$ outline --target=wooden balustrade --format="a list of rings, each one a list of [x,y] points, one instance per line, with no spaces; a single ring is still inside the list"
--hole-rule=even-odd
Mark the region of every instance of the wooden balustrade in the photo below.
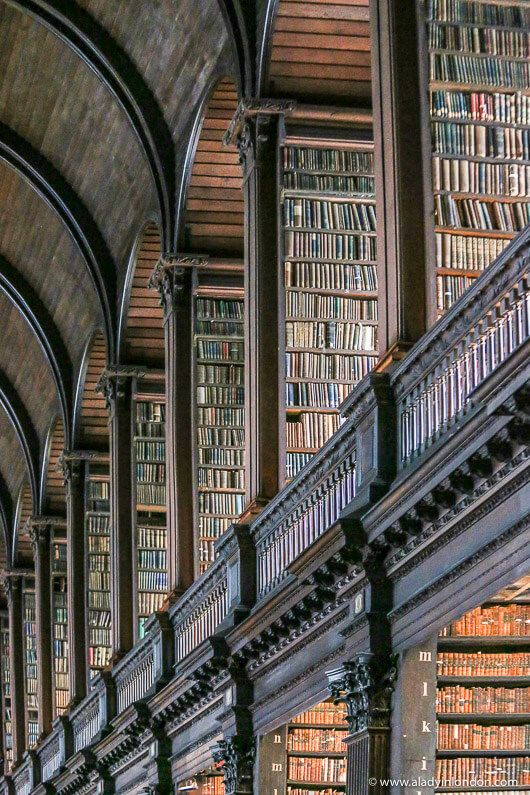
[[[62,727],[55,727],[53,731],[38,750],[38,757],[40,761],[41,781],[45,782],[51,779],[59,770],[63,762],[62,753],[63,747],[60,734]]]
[[[102,728],[100,712],[100,695],[97,690],[93,690],[90,694],[71,714],[71,720],[73,731],[73,743],[75,752],[86,748],[98,734]]]
[[[119,713],[135,702],[146,696],[153,687],[157,677],[157,672],[155,668],[155,655],[152,642],[150,637],[146,637],[142,641],[124,661],[116,667],[113,673],[116,684],[117,711]]]
[[[27,752],[22,763],[12,776],[13,788],[16,795],[30,795],[33,787],[33,767],[34,761],[32,756]]]

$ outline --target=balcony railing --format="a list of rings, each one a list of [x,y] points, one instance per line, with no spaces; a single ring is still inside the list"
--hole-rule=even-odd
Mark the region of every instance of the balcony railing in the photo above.
[[[72,726],[74,751],[76,752],[89,746],[102,729],[100,703],[100,693],[95,689],[90,694],[72,713],[70,718]]]
[[[46,739],[42,745],[38,750],[38,756],[40,761],[41,781],[45,782],[51,779],[59,770],[63,761],[63,750],[64,746],[61,740],[61,727],[55,727],[53,732]]]
[[[156,613],[150,617],[146,625],[146,634],[143,638],[126,657],[115,666],[112,673],[115,684],[117,712],[121,712],[136,701],[142,699],[152,691],[158,681],[169,674],[169,656],[168,652],[169,638],[169,627],[166,614]]]

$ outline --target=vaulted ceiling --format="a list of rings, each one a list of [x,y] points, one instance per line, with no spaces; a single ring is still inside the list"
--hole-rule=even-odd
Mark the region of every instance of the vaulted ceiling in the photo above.
[[[330,24],[328,0],[311,0],[311,23],[304,18],[302,0],[28,0],[0,0],[0,521],[4,526],[6,555],[16,563],[11,542],[23,492],[24,515],[59,508],[61,487],[44,458],[50,454],[54,468],[60,446],[104,446],[106,429],[101,398],[92,392],[98,369],[107,361],[133,363],[134,357],[160,365],[160,330],[153,327],[160,313],[145,290],[144,277],[159,251],[173,251],[187,244],[241,256],[242,209],[237,154],[222,149],[219,141],[240,96],[255,92],[298,95],[306,101],[320,98],[328,83],[308,81],[303,59],[313,59],[311,48],[318,38],[334,37],[324,45],[326,69],[340,68],[340,90],[329,105],[366,97],[369,78],[366,0],[338,0],[339,24]],[[231,179],[229,202],[219,195],[204,214],[196,199]],[[292,65],[282,42],[289,31],[302,49],[292,53]],[[232,231],[225,240],[219,223],[229,218]],[[351,80],[359,90],[348,91]]]

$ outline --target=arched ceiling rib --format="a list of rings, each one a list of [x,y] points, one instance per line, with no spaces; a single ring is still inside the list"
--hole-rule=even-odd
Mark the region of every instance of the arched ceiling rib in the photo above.
[[[31,567],[33,560],[32,548],[29,533],[28,520],[34,512],[33,507],[35,503],[32,498],[31,489],[28,483],[24,483],[20,491],[18,498],[16,514],[16,525],[14,529],[13,548],[13,565],[22,567],[26,566]]]
[[[108,413],[103,395],[95,389],[103,370],[108,364],[105,342],[102,334],[98,332],[89,343],[80,372],[77,400],[77,410],[74,445],[78,448],[84,448],[100,450],[108,450],[109,442]]]

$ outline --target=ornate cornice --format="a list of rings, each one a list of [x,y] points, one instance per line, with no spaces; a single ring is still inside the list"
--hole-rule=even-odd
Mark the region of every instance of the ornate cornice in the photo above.
[[[166,318],[171,314],[174,308],[179,306],[190,300],[187,278],[192,269],[204,267],[208,262],[210,258],[206,255],[179,253],[169,253],[159,259],[148,281],[148,288],[159,290],[160,302]]]
[[[253,769],[255,757],[255,745],[252,737],[236,735],[227,739],[220,740],[218,744],[212,748],[212,753],[214,761],[219,767],[223,775],[226,795],[235,795],[235,793],[249,793],[249,795],[253,792]]]
[[[147,368],[140,368],[132,366],[118,365],[111,365],[104,369],[96,385],[95,390],[104,396],[107,408],[111,414],[114,410],[117,403],[122,400],[128,399],[129,393],[130,379],[144,377],[147,372]]]
[[[327,672],[328,685],[335,703],[344,703],[347,710],[346,720],[351,734],[375,728],[388,728],[390,724],[391,699],[397,677],[397,654],[385,658],[366,653],[358,655],[354,660],[346,662],[338,668]]]
[[[294,111],[297,105],[296,100],[281,100],[270,98],[259,99],[251,98],[243,98],[239,103],[235,114],[226,132],[223,137],[223,146],[235,145],[240,146],[244,133],[245,122],[250,118],[260,115],[288,115]]]

